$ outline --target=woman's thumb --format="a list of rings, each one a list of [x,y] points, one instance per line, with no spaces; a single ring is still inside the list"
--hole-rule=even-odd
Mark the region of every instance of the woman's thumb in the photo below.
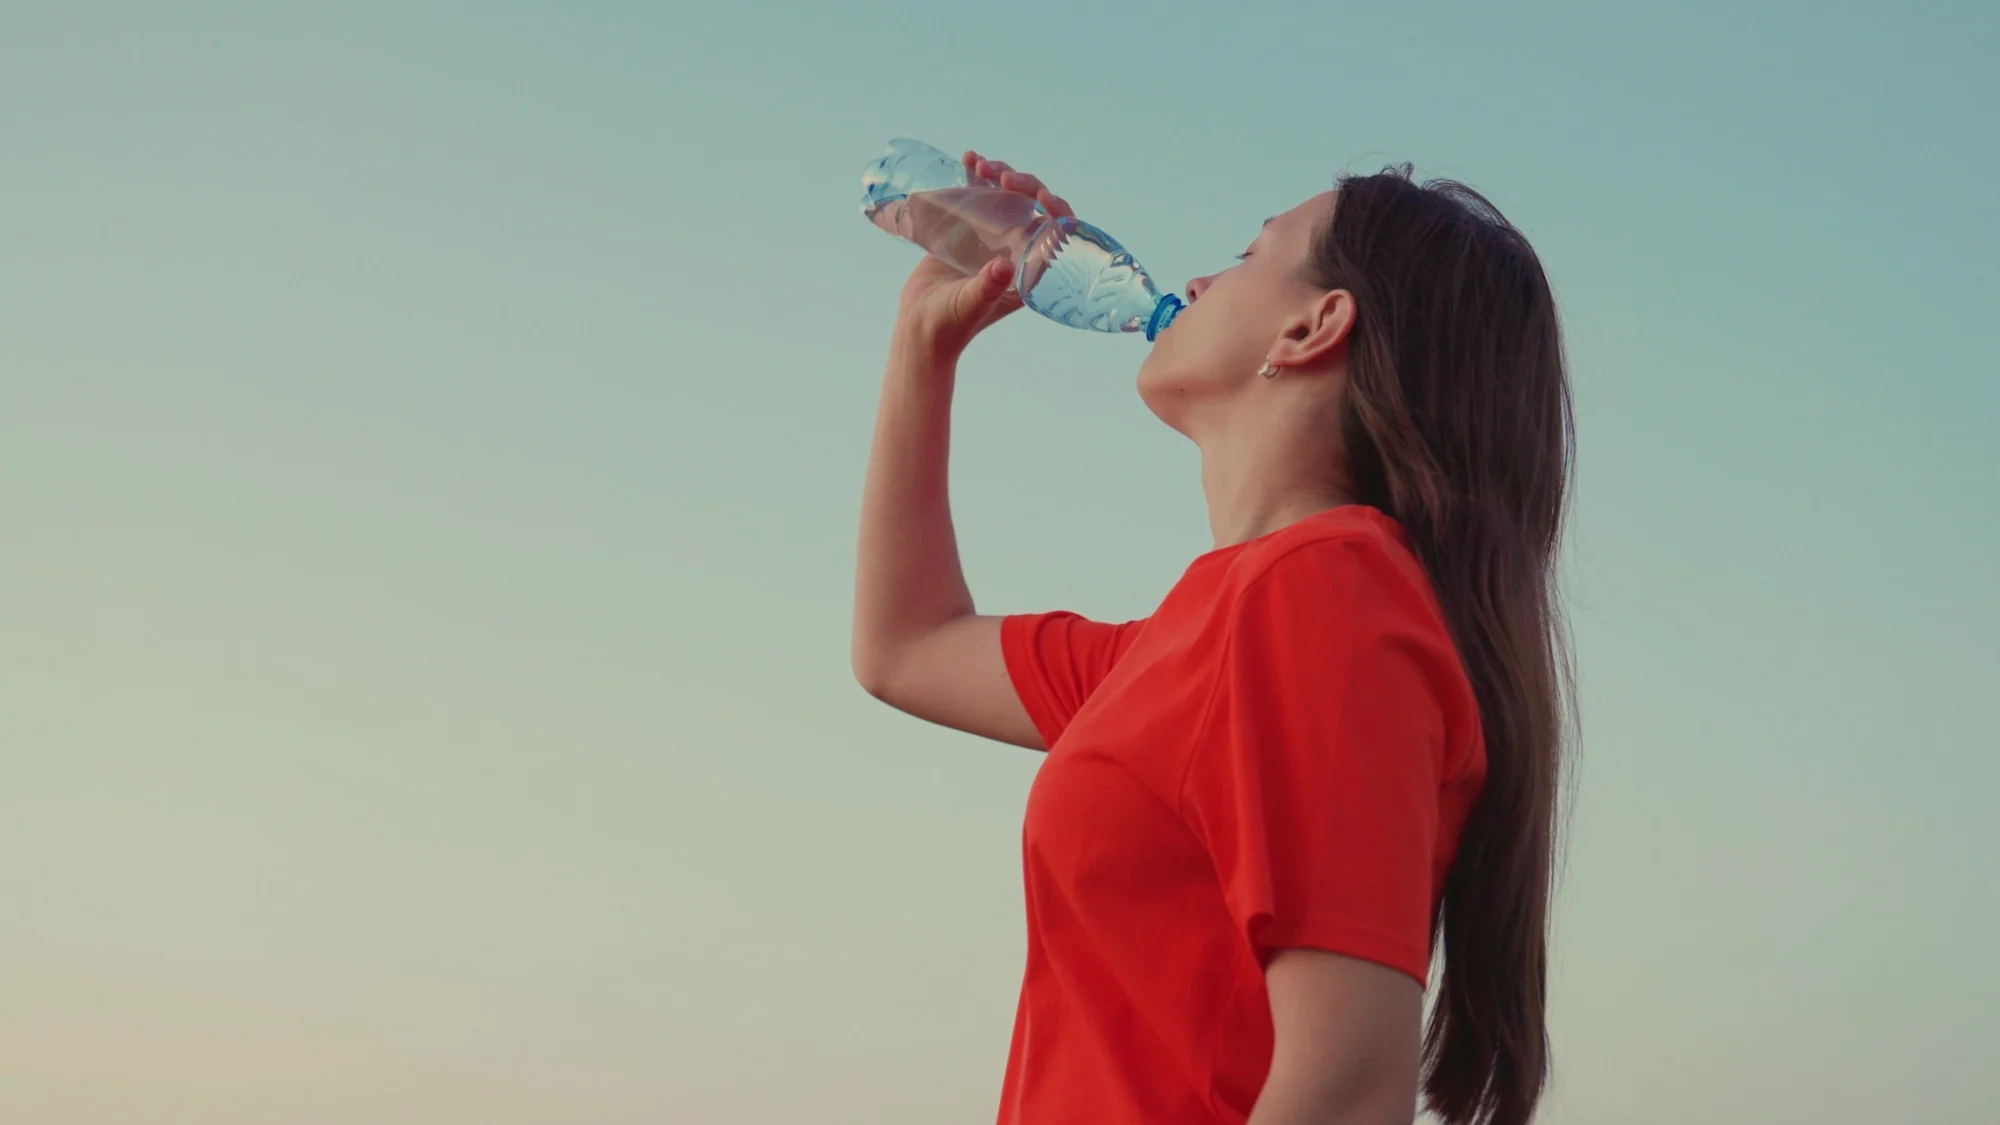
[[[989,261],[979,272],[962,281],[958,295],[958,302],[963,314],[969,316],[981,313],[1004,295],[1011,286],[1013,272],[1011,259],[1004,255]]]
[[[978,276],[978,280],[982,293],[988,301],[997,297],[1009,287],[1014,272],[1011,257],[1007,255],[1001,255],[989,261]]]

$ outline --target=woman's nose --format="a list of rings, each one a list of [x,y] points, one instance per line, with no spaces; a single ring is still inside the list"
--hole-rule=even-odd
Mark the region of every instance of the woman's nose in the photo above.
[[[1211,282],[1212,275],[1193,279],[1188,284],[1186,290],[1188,303],[1193,303],[1203,291],[1205,291]]]

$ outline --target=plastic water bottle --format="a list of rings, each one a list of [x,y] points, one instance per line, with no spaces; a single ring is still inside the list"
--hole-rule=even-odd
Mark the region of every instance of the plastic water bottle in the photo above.
[[[1165,329],[1184,306],[1175,294],[1162,295],[1149,275],[1116,240],[1090,224],[1069,217],[1054,218],[1031,196],[1001,189],[996,182],[970,176],[962,161],[922,142],[899,138],[864,172],[862,214],[882,230],[910,241],[969,276],[1004,252],[1016,261],[1015,286],[1027,307],[1070,327],[1112,333],[1144,333],[1149,342]]]

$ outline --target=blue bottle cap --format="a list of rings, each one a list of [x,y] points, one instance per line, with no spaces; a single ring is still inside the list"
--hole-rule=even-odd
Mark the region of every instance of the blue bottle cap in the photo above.
[[[1183,301],[1175,294],[1165,294],[1159,301],[1146,328],[1146,338],[1149,343],[1154,341],[1160,332],[1169,327],[1184,307]]]

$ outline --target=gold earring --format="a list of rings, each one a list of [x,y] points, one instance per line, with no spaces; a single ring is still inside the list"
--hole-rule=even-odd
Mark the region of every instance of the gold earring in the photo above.
[[[1275,379],[1279,373],[1279,369],[1272,363],[1267,361],[1257,373],[1266,379]]]

